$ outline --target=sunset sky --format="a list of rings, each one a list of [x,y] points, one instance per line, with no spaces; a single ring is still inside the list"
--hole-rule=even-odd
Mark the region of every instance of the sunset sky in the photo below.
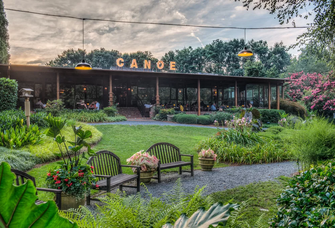
[[[125,0],[121,1],[111,0],[98,0],[94,1],[82,0],[73,1],[65,0],[42,1],[30,0],[4,0],[4,8],[9,8],[33,11],[44,13],[67,15],[80,17],[151,22],[161,22],[187,24],[252,27],[280,26],[277,19],[264,10],[248,11],[243,7],[241,2],[236,2],[232,0],[218,0],[214,1],[196,0]],[[151,51],[155,57],[159,58],[170,50],[181,49],[188,46],[197,47],[206,45],[216,39],[221,39],[225,41],[236,38],[243,38],[243,30],[230,30],[148,25],[139,25],[107,22],[85,21],[85,47],[88,51],[102,47],[106,49],[115,49],[121,52]],[[10,62],[14,64],[43,64],[54,58],[64,50],[72,48],[77,49],[82,47],[82,24],[80,20],[42,16],[9,11],[6,12],[9,24]],[[288,46],[296,42],[296,37],[306,29],[292,29],[288,30],[247,30],[247,39],[266,40],[270,46],[281,41]],[[305,26],[308,21],[299,18],[295,19],[296,26]],[[290,50],[291,55],[298,55],[298,49]]]

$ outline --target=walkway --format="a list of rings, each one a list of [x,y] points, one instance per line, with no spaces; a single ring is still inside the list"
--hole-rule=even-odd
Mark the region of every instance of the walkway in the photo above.
[[[195,171],[194,177],[190,177],[190,173],[184,173],[180,176],[177,172],[162,174],[162,182],[158,184],[156,180],[152,180],[152,182],[146,186],[151,194],[155,197],[160,197],[165,192],[172,190],[175,183],[178,178],[181,178],[181,181],[184,191],[191,194],[197,186],[202,187],[206,185],[204,196],[215,192],[222,191],[240,186],[246,185],[257,182],[261,182],[273,180],[281,176],[293,176],[291,175],[299,170],[295,162],[281,162],[283,163],[259,164],[253,165],[233,166],[215,169],[211,172],[207,172],[199,170]],[[129,193],[135,193],[135,189],[124,188],[123,190]],[[144,193],[145,189],[141,186],[141,192]]]
[[[167,126],[174,126],[191,127],[210,128],[216,129],[215,128],[217,127],[213,126],[201,125],[187,124],[183,124],[168,122],[161,121],[145,120],[128,120],[128,121],[103,123],[90,123],[90,125],[127,125],[131,126],[142,125],[148,125]]]

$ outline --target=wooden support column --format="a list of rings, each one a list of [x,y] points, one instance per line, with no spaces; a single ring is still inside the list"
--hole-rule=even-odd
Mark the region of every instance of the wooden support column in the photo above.
[[[198,79],[198,87],[197,91],[198,97],[198,116],[202,115],[201,114],[200,105],[200,79]]]
[[[112,84],[112,75],[110,75],[109,78],[109,105],[112,106],[113,104],[113,99]]]
[[[238,99],[237,84],[237,80],[235,80],[234,96],[235,100],[235,107],[239,106],[238,105]]]
[[[7,74],[8,79],[10,79],[10,65],[8,65],[8,69]]]
[[[271,109],[271,85],[269,81],[268,86],[268,109]]]
[[[276,87],[276,95],[277,109],[278,111],[280,108],[280,91],[279,87],[280,89],[279,84],[277,84]]]
[[[60,86],[59,77],[59,73],[57,73],[56,87],[57,95],[56,96],[58,101],[60,98]]]
[[[156,77],[156,105],[159,106],[160,105],[159,92],[159,79],[160,78]]]

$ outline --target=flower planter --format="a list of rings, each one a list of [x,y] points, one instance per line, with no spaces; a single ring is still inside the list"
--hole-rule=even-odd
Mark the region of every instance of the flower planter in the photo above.
[[[85,205],[85,198],[77,200],[75,197],[68,195],[63,192],[62,191],[61,198],[61,210],[67,210],[71,208],[79,208],[80,205]]]
[[[199,158],[199,163],[203,171],[212,171],[213,165],[214,167],[215,160],[211,158]]]
[[[153,176],[154,171],[153,173],[153,171],[149,172],[142,172],[141,170],[140,175],[140,181],[144,183],[150,183]]]

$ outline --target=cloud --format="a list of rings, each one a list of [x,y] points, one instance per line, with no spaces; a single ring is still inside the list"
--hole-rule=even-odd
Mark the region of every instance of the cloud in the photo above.
[[[74,1],[62,0],[45,1],[25,0],[4,0],[5,7],[42,12],[53,14],[70,15],[78,17],[137,21],[189,24],[250,27],[261,26],[279,26],[278,20],[264,10],[247,11],[240,2],[221,0],[214,1],[188,0],[149,0],[141,1],[137,0],[119,1],[101,0],[97,1],[81,0]],[[195,48],[204,46],[216,39],[228,40],[236,38],[243,38],[243,30],[205,29],[186,27],[147,25],[91,21],[85,21],[85,47],[87,51],[100,48],[120,50],[120,52],[151,51],[155,57],[159,58],[169,51],[190,46]],[[10,51],[12,64],[38,64],[48,62],[67,49],[75,49],[82,48],[82,21],[64,18],[57,18],[7,11],[6,15],[9,22]],[[304,30],[279,30],[273,31],[265,30],[247,31],[247,38],[267,40],[269,44],[282,41],[287,45],[294,43],[296,38]],[[305,21],[296,20],[301,26]]]

